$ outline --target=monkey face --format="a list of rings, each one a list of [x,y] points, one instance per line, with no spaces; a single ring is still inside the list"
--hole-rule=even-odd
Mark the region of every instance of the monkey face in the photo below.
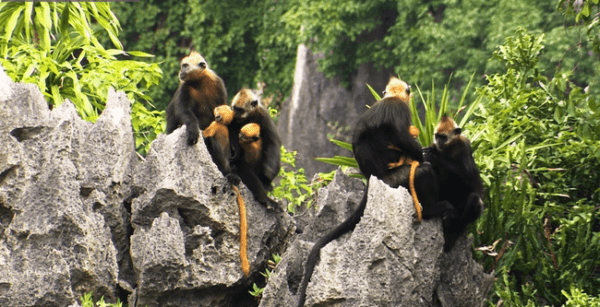
[[[446,115],[442,116],[442,117],[435,130],[434,141],[438,148],[442,150],[458,137],[461,137],[462,130],[456,123],[453,119]]]
[[[410,103],[411,93],[411,87],[405,82],[395,77],[391,77],[388,83],[384,92],[384,98],[389,97],[395,97],[406,103]]]
[[[206,69],[208,68],[206,61],[198,52],[192,51],[188,56],[182,59],[181,64],[181,69],[179,74],[179,78],[181,82],[191,81],[199,79],[199,75]]]
[[[255,123],[245,124],[240,130],[239,139],[240,144],[242,145],[249,144],[256,141],[260,140],[260,125],[259,125]]]
[[[236,94],[232,101],[232,107],[234,112],[234,116],[237,122],[242,122],[252,113],[259,107],[259,99],[257,95],[248,88],[243,88]]]
[[[233,111],[229,106],[225,105],[220,105],[214,109],[215,121],[224,125],[229,125],[232,121],[234,116],[234,112]]]

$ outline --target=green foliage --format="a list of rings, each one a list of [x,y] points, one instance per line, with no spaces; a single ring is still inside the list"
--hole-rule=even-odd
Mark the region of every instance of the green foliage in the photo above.
[[[140,153],[146,153],[149,151],[151,143],[160,133],[164,133],[166,130],[166,124],[165,111],[160,111],[156,110],[150,111],[147,109],[139,102],[134,102],[132,105],[132,110],[131,119],[135,137],[136,147]]]
[[[290,91],[293,81],[295,52],[297,46],[295,37],[287,35],[281,16],[287,9],[287,1],[278,0],[246,1],[227,0],[221,1],[189,0],[185,1],[169,0],[152,0],[133,3],[123,3],[115,4],[115,13],[122,22],[124,30],[124,46],[131,49],[146,50],[158,55],[149,61],[159,64],[166,77],[159,87],[151,92],[159,109],[165,109],[179,83],[177,76],[180,59],[189,53],[190,48],[194,48],[205,57],[209,65],[224,81],[230,98],[243,86],[255,88],[259,82],[264,84],[264,95],[280,103]]]
[[[151,57],[151,55],[141,52],[124,52],[118,38],[119,22],[110,10],[109,3],[80,3],[70,2],[36,3],[2,2],[0,6],[0,24],[4,25],[0,30],[0,52],[4,56],[0,60],[8,75],[16,82],[36,83],[51,106],[59,106],[67,99],[73,102],[82,118],[94,122],[105,106],[109,87],[125,92],[130,100],[135,102],[132,112],[138,149],[144,154],[150,137],[154,136],[149,131],[158,132],[161,126],[160,122],[164,120],[160,113],[146,111],[141,102],[152,100],[146,93],[151,86],[156,85],[161,77],[161,71],[158,65],[129,60],[119,60],[117,56],[126,57],[130,56]],[[98,37],[106,33],[110,40],[118,49],[106,49],[99,43]]]
[[[488,269],[496,268],[501,277],[496,280],[493,300],[501,299],[508,306],[538,306],[542,300],[557,307],[566,301],[560,291],[574,286],[596,296],[600,285],[596,272],[600,258],[600,234],[595,226],[598,222],[596,205],[600,195],[598,170],[600,166],[599,144],[600,118],[594,99],[570,81],[568,73],[557,72],[551,79],[543,75],[538,62],[544,36],[530,34],[520,28],[493,55],[507,67],[505,73],[487,76],[488,85],[477,89],[482,100],[465,130],[469,130],[476,161],[486,186],[486,210],[472,231],[476,246],[489,246],[498,255],[491,257],[479,254]]]
[[[253,289],[249,291],[250,294],[255,297],[258,298],[262,297],[262,294],[265,288],[263,287],[258,287],[256,283],[253,284]]]
[[[564,289],[561,293],[567,298],[567,302],[562,306],[567,307],[600,307],[600,297],[591,297],[586,294],[579,289],[571,287],[569,294]]]
[[[264,284],[266,284],[267,283],[269,278],[274,274],[275,274],[276,267],[281,260],[282,259],[280,255],[276,254],[272,254],[272,260],[268,260],[268,268],[266,268],[264,274],[262,271],[261,274],[265,279]],[[249,293],[257,299],[260,299],[264,290],[264,287],[260,287],[255,283],[253,283],[252,291],[250,289]],[[268,269],[271,268],[271,270]]]
[[[296,212],[296,207],[301,206],[305,201],[310,208],[312,202],[311,198],[314,192],[315,186],[309,184],[302,168],[296,169],[295,161],[297,152],[296,151],[288,152],[282,145],[281,150],[281,160],[282,166],[278,175],[280,179],[279,184],[269,194],[275,198],[287,201],[288,205],[288,211],[292,213]]]
[[[324,57],[319,60],[319,68],[329,77],[339,76],[348,83],[359,65],[370,62],[376,66],[393,69],[397,75],[413,84],[433,81],[437,84],[442,84],[453,74],[453,80],[448,89],[451,96],[458,96],[474,72],[479,76],[496,73],[502,70],[502,64],[488,61],[496,47],[519,27],[538,32],[546,32],[552,38],[547,47],[552,47],[552,54],[540,60],[542,69],[553,69],[559,65],[567,69],[575,69],[574,81],[580,84],[593,84],[596,79],[597,58],[591,57],[587,54],[590,48],[586,38],[577,39],[578,31],[566,27],[556,11],[556,2],[549,1],[449,0],[403,0],[399,1],[383,0],[363,1],[359,0],[339,1],[322,0],[306,1],[290,1],[290,8],[283,16],[290,32],[302,42],[308,44],[312,49],[323,53]],[[472,80],[475,86],[482,85],[485,79],[478,77]],[[588,36],[599,41],[597,34]],[[592,11],[590,18],[595,17]]]
[[[104,300],[104,297],[101,297],[100,300],[95,303],[94,302],[92,298],[92,292],[88,292],[83,295],[83,296],[79,298],[81,299],[82,307],[122,307],[123,305],[120,301],[118,298],[115,304],[106,303]]]

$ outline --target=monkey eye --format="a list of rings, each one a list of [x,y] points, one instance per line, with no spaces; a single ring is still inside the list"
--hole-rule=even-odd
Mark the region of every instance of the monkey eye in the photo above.
[[[386,90],[382,91],[382,96],[385,96],[386,95],[386,91],[384,91]]]
[[[187,68],[186,69],[190,66],[189,65],[188,63],[184,63],[180,66],[183,68]]]
[[[408,84],[405,90],[407,95],[410,95],[411,91],[411,86],[409,85]]]
[[[204,62],[200,62],[199,65],[202,69],[205,69],[206,67],[206,63]]]
[[[460,127],[458,127],[454,129],[454,133],[457,135],[461,134],[462,131]]]
[[[254,100],[250,102],[251,106],[256,107],[258,103],[258,101],[256,100]]]

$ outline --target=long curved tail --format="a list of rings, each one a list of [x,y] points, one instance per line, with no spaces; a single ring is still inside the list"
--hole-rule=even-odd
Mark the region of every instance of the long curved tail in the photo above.
[[[249,276],[250,270],[250,266],[247,255],[247,223],[246,210],[244,202],[240,192],[236,186],[232,186],[233,190],[237,193],[237,202],[239,207],[240,217],[240,256],[242,271],[245,276]]]
[[[412,161],[409,176],[409,187],[410,191],[414,204],[417,214],[417,216],[418,222],[422,222],[422,209],[417,196],[414,184],[415,175],[417,167],[420,165],[418,161]]]
[[[313,246],[306,261],[303,277],[298,290],[299,299],[297,307],[303,307],[305,302],[307,286],[310,280],[317,262],[319,258],[320,250],[330,242],[338,238],[342,235],[354,229],[355,227],[360,221],[364,213],[366,207],[368,192],[368,183],[367,183],[362,200],[354,213],[347,219],[323,237],[318,240]]]

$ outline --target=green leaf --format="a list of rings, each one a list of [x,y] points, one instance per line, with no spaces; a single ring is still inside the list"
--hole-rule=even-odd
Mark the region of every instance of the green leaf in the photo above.
[[[335,156],[332,158],[315,158],[316,161],[318,161],[334,165],[343,166],[347,166],[351,167],[358,168],[358,165],[355,159],[353,158],[339,156]]]
[[[350,151],[353,151],[352,144],[345,142],[333,139],[333,138],[328,139],[333,143],[341,147]]]
[[[375,99],[377,101],[381,100],[381,98],[379,94],[368,84],[366,84],[371,93]]]

